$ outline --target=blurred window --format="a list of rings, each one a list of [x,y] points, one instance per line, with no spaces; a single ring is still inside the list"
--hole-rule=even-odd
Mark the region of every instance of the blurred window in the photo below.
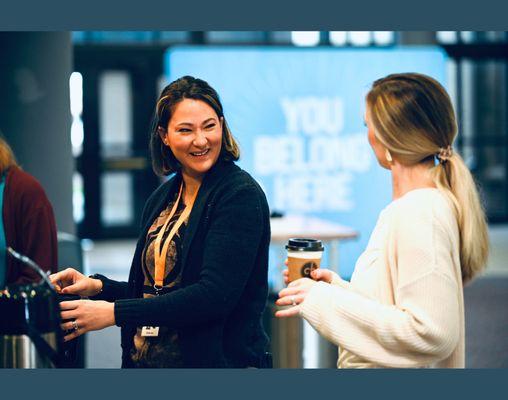
[[[349,31],[348,34],[348,39],[350,44],[354,46],[367,46],[371,44],[372,40],[372,32],[368,31]]]
[[[384,46],[394,44],[395,40],[395,33],[392,31],[374,31],[373,34],[374,45]]]
[[[347,31],[333,31],[329,32],[329,39],[331,44],[335,46],[343,46],[347,45]]]
[[[457,31],[437,31],[436,36],[438,43],[443,44],[453,44],[457,43],[457,37],[458,39]]]
[[[499,41],[506,39],[506,32],[464,32],[454,32],[458,43],[448,43],[443,46],[450,56],[448,71],[448,87],[458,118],[459,132],[456,145],[466,164],[472,171],[479,186],[490,222],[508,222],[508,89],[508,43]],[[449,34],[446,40],[451,40],[453,35]]]
[[[101,175],[101,192],[102,196],[101,203],[101,220],[104,226],[108,227],[120,225],[127,225],[133,222],[133,217],[132,175],[127,172],[106,172]]]
[[[320,44],[320,31],[291,31],[291,40],[293,45],[298,46],[306,47],[307,46],[315,46]]]
[[[82,153],[84,136],[82,116],[83,108],[83,80],[82,75],[78,72],[73,72],[70,77],[69,81],[70,99],[70,106],[72,119],[71,128],[71,140],[73,156],[77,157]]]
[[[104,71],[99,78],[99,123],[101,148],[103,156],[113,156],[126,155],[131,147],[132,137],[132,93],[130,77],[129,73],[125,71]]]
[[[394,31],[329,31],[329,41],[332,46],[356,46],[360,47],[367,46],[388,46],[396,44],[396,36]]]
[[[74,172],[73,177],[73,192],[72,196],[73,210],[73,218],[76,223],[81,223],[84,218],[84,206],[85,200],[83,184],[83,179],[82,175],[78,172]]]

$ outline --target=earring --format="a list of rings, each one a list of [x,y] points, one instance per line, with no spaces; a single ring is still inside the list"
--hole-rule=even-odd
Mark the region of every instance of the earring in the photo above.
[[[390,151],[387,148],[385,151],[385,155],[386,159],[389,163],[392,163],[393,161]]]

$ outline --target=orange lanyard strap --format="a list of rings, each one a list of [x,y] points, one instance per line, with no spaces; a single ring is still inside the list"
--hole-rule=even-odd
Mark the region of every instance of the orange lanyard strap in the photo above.
[[[173,226],[163,245],[161,250],[161,244],[164,233],[165,232],[170,221],[176,212],[178,205],[180,201],[183,189],[183,183],[182,181],[177,199],[172,208],[170,213],[163,226],[156,237],[154,249],[155,267],[155,277],[154,290],[161,290],[163,286],[163,282],[165,273],[166,259],[167,251],[173,238],[181,226],[187,219],[190,214],[199,189],[197,191],[178,219]]]

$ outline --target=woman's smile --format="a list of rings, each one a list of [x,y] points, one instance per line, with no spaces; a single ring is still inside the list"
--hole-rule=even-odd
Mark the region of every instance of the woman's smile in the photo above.
[[[209,148],[199,152],[191,152],[190,154],[195,157],[202,158],[209,154],[210,149]]]

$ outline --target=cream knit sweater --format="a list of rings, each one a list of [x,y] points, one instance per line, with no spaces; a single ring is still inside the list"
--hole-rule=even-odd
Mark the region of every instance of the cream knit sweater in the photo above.
[[[426,188],[413,190],[388,205],[381,213],[366,249],[357,261],[351,282],[346,282],[336,274],[331,284],[320,282],[313,286],[300,308],[301,315],[324,337],[339,346],[338,368],[413,367],[462,368],[465,363],[465,336],[463,291],[459,255],[459,233],[452,206],[444,195],[437,189]]]

